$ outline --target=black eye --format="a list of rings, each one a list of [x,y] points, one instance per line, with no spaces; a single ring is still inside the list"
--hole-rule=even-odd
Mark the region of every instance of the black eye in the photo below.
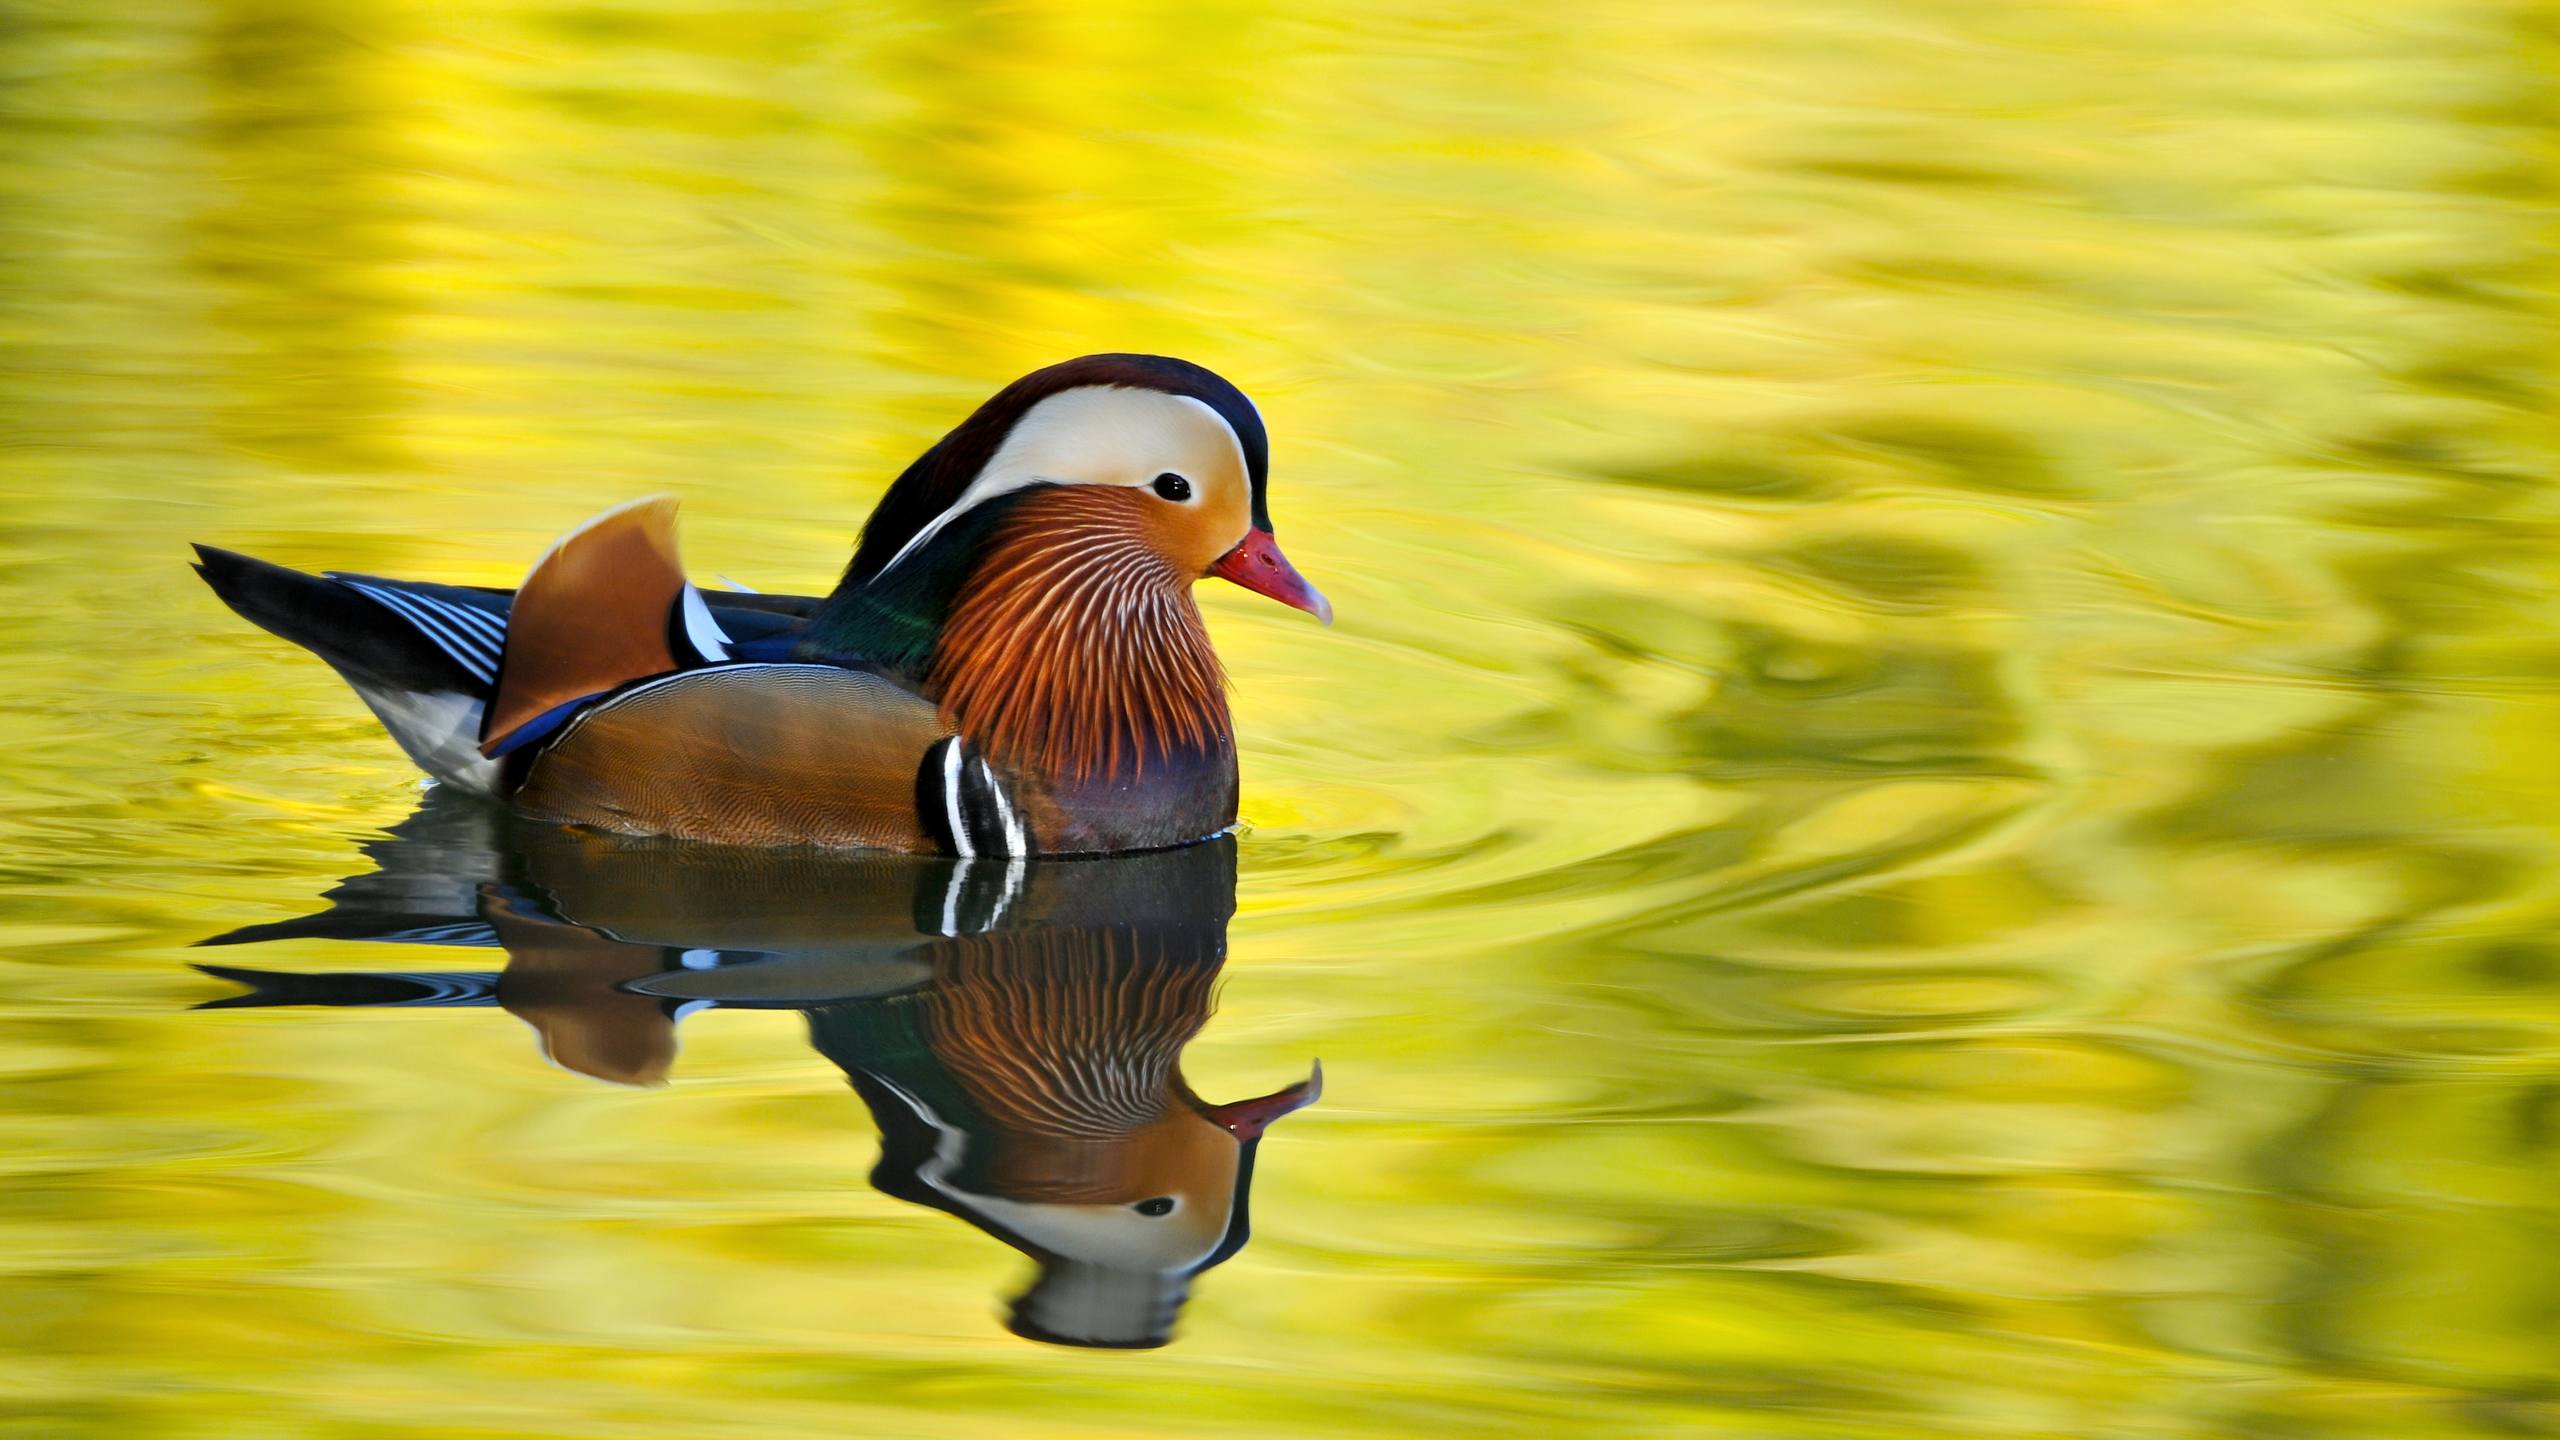
[[[1131,1207],[1138,1213],[1151,1217],[1158,1217],[1171,1213],[1176,1203],[1172,1197],[1156,1197],[1138,1203]],[[1162,478],[1179,481],[1180,477],[1167,476]],[[1161,479],[1158,483],[1160,489],[1163,483]]]
[[[1153,492],[1170,501],[1179,502],[1188,500],[1192,493],[1191,484],[1185,477],[1169,472],[1158,475],[1152,483]]]

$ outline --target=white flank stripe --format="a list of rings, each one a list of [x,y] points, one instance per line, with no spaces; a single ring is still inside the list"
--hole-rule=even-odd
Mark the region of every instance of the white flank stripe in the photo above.
[[[1027,847],[1021,824],[1003,789],[986,761],[982,758],[977,761],[979,771],[995,801],[1006,842],[1006,854],[1017,857],[1027,852]]]
[[[1005,890],[989,918],[986,928],[990,932],[996,930],[1019,893],[1028,868],[1026,859],[1018,854],[1008,859],[1005,877]]]
[[[967,861],[955,864],[946,887],[939,933],[946,937],[956,937],[959,933],[958,908],[971,866]]]
[[[945,754],[942,768],[946,811],[955,849],[964,858],[975,856],[975,848],[968,835],[962,815],[960,793],[961,742],[956,736],[945,742]]]

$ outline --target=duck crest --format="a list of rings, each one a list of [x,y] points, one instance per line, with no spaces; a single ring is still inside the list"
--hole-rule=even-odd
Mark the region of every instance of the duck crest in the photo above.
[[[851,573],[811,614],[793,653],[801,660],[878,669],[913,683],[920,682],[931,663],[944,624],[979,559],[981,546],[1025,495],[1005,496],[960,515],[890,574],[857,580]]]
[[[1145,501],[1126,489],[1084,486],[1035,489],[1010,506],[986,542],[986,554],[958,589],[925,668],[925,691],[952,725],[1006,764],[1070,784],[1140,779],[1149,765],[1226,750],[1232,733],[1223,672],[1190,591],[1191,577],[1175,573],[1136,533]]]
[[[1104,353],[1080,357],[1036,370],[1005,387],[915,460],[889,488],[865,526],[841,584],[848,589],[878,580],[910,544],[958,501],[1003,444],[1015,423],[1039,401],[1067,390],[1095,386],[1156,390],[1195,398],[1220,415],[1235,433],[1251,477],[1254,524],[1269,529],[1267,502],[1268,439],[1258,411],[1234,385],[1202,366],[1172,357],[1131,353]]]

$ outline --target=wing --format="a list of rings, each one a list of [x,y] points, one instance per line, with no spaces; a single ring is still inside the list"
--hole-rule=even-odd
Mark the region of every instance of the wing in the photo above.
[[[514,592],[340,572],[311,575],[214,547],[199,545],[197,571],[229,606],[261,627],[316,652],[346,679],[422,769],[451,784],[483,795],[493,791],[499,775],[479,750],[516,600]],[[697,592],[714,625],[729,638],[732,656],[764,658],[787,653],[818,602],[815,597]]]
[[[545,1056],[564,1068],[616,1084],[641,1086],[664,1084],[677,1050],[674,1018],[662,1001],[623,990],[623,983],[661,971],[669,958],[657,947],[628,944],[589,930],[524,912],[510,897],[490,894],[487,915],[509,955],[508,965],[498,981],[499,1003],[536,1031]]]
[[[828,665],[744,663],[681,671],[625,688],[579,713],[531,763],[513,800],[527,814],[610,830],[748,845],[797,844],[920,851],[940,848],[918,817],[919,772],[927,752],[950,734],[929,702],[881,677]]]
[[[676,671],[690,662],[727,659],[726,639],[682,574],[675,544],[675,499],[661,495],[607,511],[561,539],[537,563],[515,598],[481,735],[483,752],[494,758],[566,718],[577,706],[627,682]]]

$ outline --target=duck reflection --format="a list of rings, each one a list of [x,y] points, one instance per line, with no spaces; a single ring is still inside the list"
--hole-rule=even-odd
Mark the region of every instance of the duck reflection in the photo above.
[[[1208,1021],[1236,892],[1233,839],[1123,858],[1035,861],[729,850],[611,838],[527,822],[441,794],[366,851],[377,867],[336,887],[325,912],[214,937],[215,946],[309,937],[504,948],[505,969],[302,973],[213,964],[199,968],[250,988],[200,1008],[299,1006],[500,1007],[528,1023],[558,1065],[619,1084],[662,1084],[676,1060],[678,1023],[711,1007],[802,1010],[815,1048],[846,1073],[883,1135],[872,1183],[887,1194],[957,1216],[1032,1257],[1039,1273],[1011,1307],[1010,1329],[1030,1339],[1077,1346],[1144,1347],[1165,1344],[1195,1276],[1235,1255],[1248,1238],[1248,1197],[1258,1142],[1272,1121],[1317,1099],[1322,1072],[1264,1097],[1211,1105],[1184,1083],[1180,1052]]]

